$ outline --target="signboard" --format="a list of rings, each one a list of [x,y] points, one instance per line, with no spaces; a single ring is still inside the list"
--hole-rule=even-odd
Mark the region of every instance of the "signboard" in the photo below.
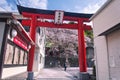
[[[62,11],[58,10],[56,11],[55,12],[55,24],[62,24],[63,22],[64,12]]]
[[[15,38],[14,36],[13,42],[25,50],[29,49],[27,48],[27,44],[21,39],[17,36]]]

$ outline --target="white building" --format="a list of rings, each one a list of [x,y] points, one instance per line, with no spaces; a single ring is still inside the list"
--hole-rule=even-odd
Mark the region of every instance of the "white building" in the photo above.
[[[36,45],[34,59],[34,65],[33,63],[34,67],[33,65],[33,71],[37,72],[44,67],[45,59],[45,28],[37,28],[36,39]]]
[[[40,27],[42,28],[38,27],[36,30],[36,37],[35,46],[36,44],[35,49],[34,59],[33,70],[35,72],[37,72],[44,67],[45,55],[45,28]],[[14,13],[14,16],[18,19],[25,19],[25,18],[17,13]],[[27,26],[25,27],[24,27],[27,31],[29,34],[29,27]]]
[[[94,39],[95,50],[96,62],[96,66],[97,80],[120,80],[120,44],[119,46],[120,40],[120,0],[108,0],[91,18],[91,19],[93,23]]]
[[[13,42],[13,38],[10,38],[10,30],[8,33],[8,37],[6,51],[4,62],[4,65],[2,73],[2,79],[12,78],[15,77],[16,79],[15,75],[16,75],[26,72],[27,70],[28,56],[29,50],[25,50],[23,49],[18,45],[17,45]],[[42,69],[44,67],[45,53],[45,28],[40,28],[40,27],[36,29],[36,37],[35,46],[34,61],[33,68],[33,72],[39,72],[41,68]],[[11,15],[15,17],[17,19],[21,19],[24,17],[21,17],[21,16],[17,14],[12,14],[11,12]],[[1,26],[0,25],[1,29],[0,31],[2,32],[3,31],[2,26],[3,28],[3,22],[0,22]],[[27,32],[29,33],[29,27],[24,27]],[[1,15],[0,17],[1,19]],[[13,27],[12,25],[11,27]]]

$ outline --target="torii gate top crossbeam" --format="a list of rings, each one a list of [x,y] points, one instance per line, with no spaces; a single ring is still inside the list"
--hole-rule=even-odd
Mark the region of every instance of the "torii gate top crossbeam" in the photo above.
[[[20,13],[25,12],[31,13],[40,14],[53,15],[55,14],[55,11],[51,10],[45,10],[32,8],[25,7],[17,5],[18,9]],[[76,13],[68,12],[64,12],[64,16],[74,17],[79,18],[89,18],[94,14],[90,14]]]
[[[19,12],[24,16],[29,18],[33,16],[33,15],[37,17],[37,18],[46,19],[55,19],[55,11],[50,10],[46,10],[31,8],[25,7],[17,5]],[[78,13],[64,12],[64,15],[63,20],[74,21],[78,21],[80,19],[84,22],[89,22],[89,18],[93,15],[92,14],[88,14]],[[41,26],[48,27],[46,26],[50,27],[51,25],[51,28],[61,28],[74,29],[78,29],[78,25],[76,24],[67,24],[57,25],[52,22],[50,24],[49,22],[45,22],[37,21],[37,26]],[[30,26],[31,20],[22,20],[22,24],[25,26]],[[84,30],[89,30],[92,28],[86,25],[84,25]]]

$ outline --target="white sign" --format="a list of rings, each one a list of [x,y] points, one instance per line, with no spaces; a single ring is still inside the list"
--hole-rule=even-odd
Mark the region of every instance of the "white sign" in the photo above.
[[[55,24],[62,24],[63,22],[64,12],[59,10],[57,11],[55,11],[55,22],[54,20]]]

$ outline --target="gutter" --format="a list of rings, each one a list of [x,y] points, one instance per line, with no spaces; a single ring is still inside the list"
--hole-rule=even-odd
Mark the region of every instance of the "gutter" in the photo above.
[[[100,15],[98,14],[104,10],[102,9],[104,9],[114,0],[107,0],[99,10],[89,19],[90,21],[94,19],[97,15]]]

